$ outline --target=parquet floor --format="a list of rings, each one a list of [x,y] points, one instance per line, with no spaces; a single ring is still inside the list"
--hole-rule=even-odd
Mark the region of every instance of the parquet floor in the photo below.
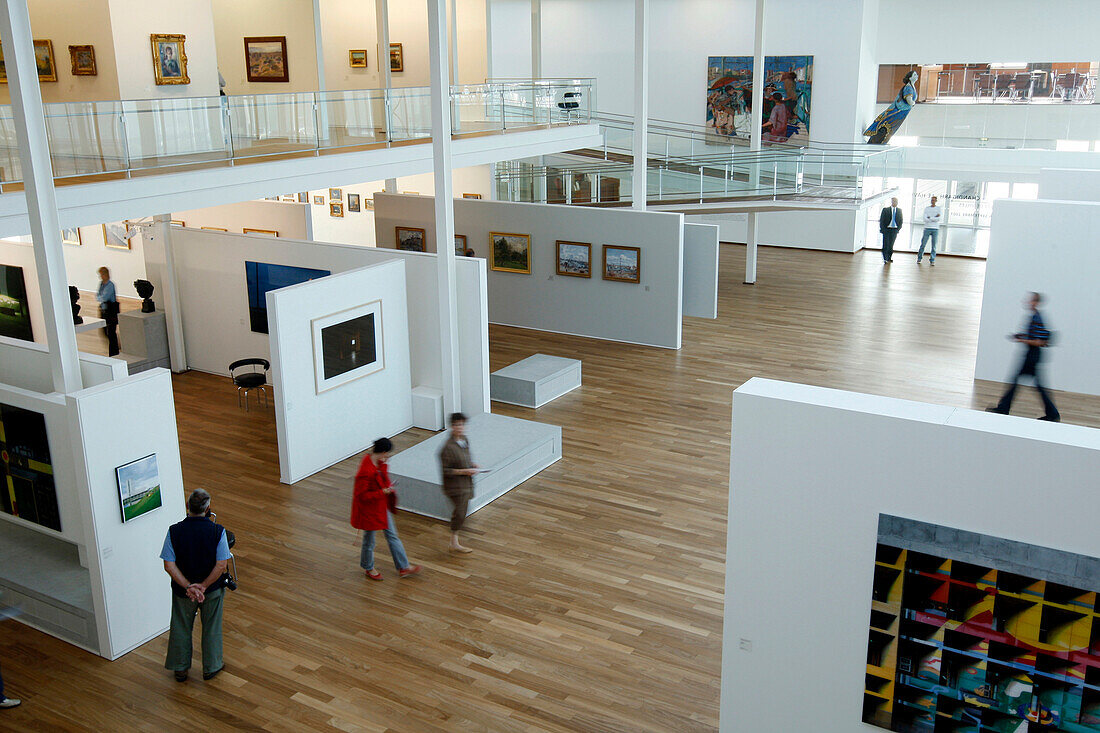
[[[220,520],[237,533],[241,589],[226,601],[226,672],[207,684],[196,678],[178,685],[163,668],[164,636],[111,663],[13,622],[0,624],[0,658],[9,694],[25,699],[22,708],[0,712],[0,729],[16,731],[208,731],[233,729],[279,731],[714,731],[718,715],[731,390],[755,375],[960,406],[986,405],[1000,387],[971,380],[984,261],[941,257],[934,271],[901,257],[885,272],[877,252],[848,255],[762,248],[759,285],[742,286],[744,248],[723,245],[719,320],[687,320],[680,352],[497,327],[491,328],[493,369],[538,352],[581,358],[585,386],[536,411],[495,404],[498,412],[564,425],[564,459],[471,518],[470,557],[444,553],[445,526],[406,514],[397,521],[410,556],[426,568],[419,578],[398,581],[385,548],[378,551],[385,582],[369,583],[358,570],[356,536],[347,523],[353,458],[292,487],[279,484],[272,413],[239,411],[227,379],[192,372],[174,379],[186,485],[210,487]],[[1055,396],[1068,422],[1100,426],[1100,400],[1061,393]],[[1038,397],[1026,389],[1016,403],[1020,414],[1039,415]],[[413,430],[396,438],[399,450],[426,435]]]

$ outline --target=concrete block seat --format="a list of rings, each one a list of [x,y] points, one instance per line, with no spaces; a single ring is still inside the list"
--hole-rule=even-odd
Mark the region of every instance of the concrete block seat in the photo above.
[[[581,386],[581,361],[542,354],[536,354],[490,374],[490,394],[492,400],[533,408],[537,408]]]
[[[474,496],[468,509],[472,514],[561,458],[561,427],[487,413],[473,416],[466,427],[474,463],[490,471],[474,477]],[[389,463],[389,472],[396,485],[399,509],[441,519],[450,519],[451,506],[442,492],[442,476],[438,455],[447,439],[448,432],[442,432],[392,457]]]

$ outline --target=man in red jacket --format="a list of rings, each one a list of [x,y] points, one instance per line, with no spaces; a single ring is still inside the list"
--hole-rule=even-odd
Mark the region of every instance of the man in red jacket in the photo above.
[[[419,573],[422,567],[418,565],[410,565],[401,541],[398,536],[389,507],[389,498],[393,493],[387,462],[392,449],[392,442],[386,438],[380,438],[374,442],[371,452],[364,457],[355,478],[353,499],[350,522],[353,527],[364,531],[362,542],[360,563],[370,580],[381,581],[383,576],[374,566],[375,530],[383,532],[400,577],[404,578]]]

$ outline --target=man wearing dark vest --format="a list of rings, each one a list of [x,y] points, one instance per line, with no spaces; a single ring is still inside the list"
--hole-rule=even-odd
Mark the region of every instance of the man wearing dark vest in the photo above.
[[[173,672],[178,683],[187,681],[192,655],[192,634],[196,612],[201,611],[203,679],[210,680],[224,668],[222,653],[222,624],[224,585],[222,580],[230,555],[225,529],[208,518],[211,497],[207,491],[197,488],[187,499],[187,517],[169,528],[161,554],[165,569],[172,579],[172,605],[170,631],[165,667]]]

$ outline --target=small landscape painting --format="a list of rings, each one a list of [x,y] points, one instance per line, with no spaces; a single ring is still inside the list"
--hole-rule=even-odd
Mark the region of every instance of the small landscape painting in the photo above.
[[[530,234],[505,233],[490,232],[490,245],[491,256],[490,265],[492,270],[525,274],[530,274]]]

